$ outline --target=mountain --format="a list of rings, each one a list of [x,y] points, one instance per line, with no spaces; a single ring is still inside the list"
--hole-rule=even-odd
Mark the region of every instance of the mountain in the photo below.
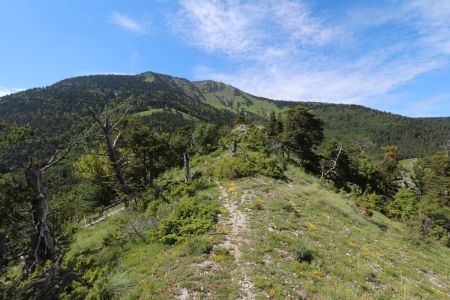
[[[301,104],[315,111],[325,122],[327,138],[335,138],[348,142],[358,139],[367,139],[381,146],[395,144],[401,148],[401,158],[415,157],[432,153],[450,137],[450,118],[410,118],[371,109],[362,106],[311,102],[278,101],[255,96],[223,83],[212,81],[198,81],[194,82],[181,78],[149,72],[136,75],[98,75],[78,77],[64,80],[46,87],[27,90],[0,98],[0,119],[8,123],[29,124],[36,129],[33,149],[42,149],[46,152],[59,147],[61,143],[67,143],[70,138],[90,128],[92,124],[89,111],[100,112],[106,105],[112,110],[123,110],[133,104],[135,113],[146,116],[159,127],[181,126],[191,122],[208,122],[218,124],[230,124],[237,113],[246,115],[249,120],[262,122],[272,110],[279,113],[290,107]]]
[[[260,125],[272,110],[281,114],[298,102],[278,101],[256,97],[226,84],[210,81],[195,82],[154,73],[144,73],[134,76],[87,76],[64,80],[48,87],[21,92],[0,99],[0,118],[10,123],[31,124],[35,135],[27,136],[28,130],[11,130],[0,123],[0,299],[372,299],[447,299],[450,292],[449,264],[450,260],[450,159],[443,151],[424,158],[398,162],[395,147],[388,147],[383,161],[331,142],[321,150],[322,156],[304,155],[321,136],[321,122],[301,107],[288,112],[284,128],[273,122],[279,135],[271,135]],[[356,139],[365,139],[382,145],[399,144],[406,154],[417,155],[439,145],[439,141],[448,137],[449,118],[407,118],[358,106],[302,102],[325,120],[327,138],[351,142]],[[114,118],[131,105],[134,118],[124,119],[122,135],[111,144],[108,133],[102,137],[90,114],[98,114],[107,106]],[[86,134],[86,143],[80,143],[70,152],[52,152],[71,141],[80,133]],[[210,124],[227,125],[243,119],[249,124],[218,127]],[[35,159],[25,169],[23,161],[33,154]],[[286,149],[274,151],[281,138]],[[286,142],[285,136],[297,136]]]
[[[229,85],[212,81],[199,81],[194,83],[202,93],[206,103],[220,109],[225,109],[236,112],[247,112],[264,117],[268,117],[269,113],[273,111],[280,113],[290,107],[300,104],[311,109],[325,121],[325,137],[351,142],[357,139],[367,139],[381,146],[390,145],[396,145],[400,147],[402,158],[416,157],[432,153],[446,142],[450,137],[450,117],[438,118],[410,118],[357,105],[336,104],[315,102],[304,102],[280,101],[254,96]]]

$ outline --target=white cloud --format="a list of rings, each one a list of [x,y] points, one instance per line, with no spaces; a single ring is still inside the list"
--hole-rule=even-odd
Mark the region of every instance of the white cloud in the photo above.
[[[244,57],[248,59],[264,59],[268,57],[279,57],[294,53],[300,47],[305,45],[318,44],[322,45],[333,41],[337,35],[337,29],[323,26],[320,20],[310,15],[306,7],[298,2],[290,0],[267,1],[205,0],[180,0],[181,9],[176,13],[170,16],[172,26],[175,31],[182,35],[192,44],[208,52],[224,54],[230,57]]]
[[[195,68],[197,78],[221,80],[258,95],[274,98],[293,100],[317,100],[337,102],[369,104],[392,98],[394,89],[423,74],[443,67],[448,63],[450,55],[450,2],[446,0],[409,0],[388,2],[388,7],[361,8],[351,11],[347,20],[342,21],[346,16],[334,19],[329,16],[324,17],[315,13],[303,1],[283,0],[246,1],[242,0],[181,0],[179,11],[169,17],[173,29],[192,45],[212,54],[218,55],[232,63],[232,71],[213,70],[206,66]],[[388,23],[396,28],[386,34],[382,27]]]
[[[110,22],[119,26],[129,31],[140,34],[144,34],[148,32],[144,25],[139,23],[131,18],[127,16],[117,12],[113,12],[110,17]]]
[[[415,23],[417,29],[420,33],[422,37],[422,42],[426,45],[434,48],[434,50],[450,56],[450,1],[446,0],[436,0],[432,1],[418,0],[414,0],[405,3],[411,12],[416,12],[417,16]]]
[[[10,88],[0,87],[0,97],[1,97],[14,93],[19,92],[25,90],[21,88]]]
[[[424,100],[411,104],[406,107],[406,111],[408,115],[416,117],[441,116],[446,116],[444,113],[450,111],[450,93],[442,93],[444,94],[439,94],[428,98]]]

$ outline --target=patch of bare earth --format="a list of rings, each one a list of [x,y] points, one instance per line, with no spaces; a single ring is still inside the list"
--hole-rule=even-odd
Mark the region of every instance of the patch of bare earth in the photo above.
[[[243,235],[249,231],[246,215],[238,209],[237,201],[243,201],[244,199],[237,197],[231,197],[223,186],[219,184],[220,192],[220,197],[224,204],[224,208],[228,210],[229,214],[229,220],[228,224],[225,224],[225,220],[222,219],[218,221],[223,225],[227,225],[231,227],[231,229],[222,245],[222,246],[227,247],[231,250],[236,264],[236,269],[232,271],[234,276],[233,281],[239,285],[240,291],[240,295],[239,299],[243,299],[247,300],[251,299],[255,299],[254,290],[254,286],[249,277],[248,266],[243,259],[242,245],[249,243]]]

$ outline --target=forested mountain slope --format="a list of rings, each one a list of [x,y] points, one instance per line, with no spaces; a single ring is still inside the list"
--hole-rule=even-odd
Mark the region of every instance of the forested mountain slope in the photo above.
[[[124,109],[133,104],[135,113],[144,112],[154,109],[171,109],[192,116],[194,120],[219,124],[230,124],[236,113],[245,115],[249,121],[261,120],[267,117],[271,111],[280,112],[299,103],[314,110],[325,122],[325,137],[334,137],[350,142],[356,139],[367,139],[380,146],[394,144],[400,146],[400,158],[407,158],[432,153],[450,137],[450,118],[409,118],[354,105],[350,105],[304,102],[277,101],[254,96],[222,83],[211,81],[191,82],[185,79],[149,72],[132,76],[124,75],[101,75],[78,77],[64,80],[48,87],[32,89],[0,98],[0,120],[8,123],[29,124],[37,131],[32,143],[35,149],[53,150],[69,139],[92,126],[92,120],[89,115],[90,110],[100,112],[106,104],[113,109]],[[159,112],[159,121],[152,120],[159,126],[180,126],[186,123],[178,118],[171,118],[170,115]]]
[[[266,117],[273,111],[280,113],[300,103],[304,106],[311,109],[325,121],[325,134],[327,138],[335,138],[349,142],[359,139],[365,139],[371,141],[379,146],[390,145],[397,145],[401,148],[400,156],[404,158],[420,156],[434,152],[450,138],[450,117],[440,118],[410,118],[357,105],[336,104],[315,102],[304,102],[278,101],[251,95],[233,87],[219,82],[209,81],[199,81],[194,84],[200,89],[206,102],[217,108],[222,108],[237,112],[247,112]]]

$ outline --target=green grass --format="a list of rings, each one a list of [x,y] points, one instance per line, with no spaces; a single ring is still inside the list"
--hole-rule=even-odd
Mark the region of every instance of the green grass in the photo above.
[[[274,103],[270,101],[258,98],[252,95],[242,92],[237,95],[234,93],[234,89],[230,86],[224,86],[226,87],[218,91],[210,92],[204,92],[205,99],[207,103],[216,108],[223,109],[230,109],[233,111],[237,111],[239,108],[257,115],[267,117],[272,110],[277,113],[281,112],[287,108],[281,109]],[[201,82],[196,84],[201,88],[205,84]]]
[[[97,267],[105,271],[106,291],[115,298],[122,299],[172,299],[186,290],[191,297],[226,299],[230,297],[234,298],[238,296],[238,289],[233,285],[231,271],[233,262],[228,255],[219,251],[219,244],[222,240],[221,228],[217,227],[210,232],[196,236],[187,236],[184,240],[173,245],[164,244],[155,239],[149,238],[147,242],[137,238],[124,244],[112,243],[105,244],[104,240],[112,233],[123,229],[124,220],[130,218],[127,211],[109,218],[100,224],[78,230],[68,256],[88,255],[93,258]],[[198,191],[198,196],[215,197],[218,192],[215,186]]]
[[[255,265],[252,276],[253,280],[259,283],[257,292],[260,296],[268,294],[275,298],[301,297],[306,295],[314,299],[447,299],[450,292],[450,274],[448,266],[450,262],[450,250],[438,244],[425,244],[413,239],[404,225],[390,220],[377,212],[373,218],[365,218],[355,211],[344,196],[324,189],[319,181],[293,168],[288,173],[291,184],[266,178],[246,179],[238,182],[239,189],[255,191],[254,197],[264,200],[268,210],[257,210],[253,208],[251,200],[244,204],[244,209],[250,209],[252,231],[246,257],[250,263]],[[299,263],[295,257],[300,243],[310,249],[314,257],[311,263]]]
[[[149,110],[136,113],[135,115],[143,117],[144,116],[149,116],[156,113],[165,113],[180,114],[184,119],[193,121],[197,121],[198,119],[186,113],[178,111],[179,110],[174,109],[154,108],[153,109],[149,109]]]
[[[416,239],[403,224],[393,221],[378,213],[371,218],[363,217],[344,195],[332,191],[319,180],[294,167],[289,167],[286,180],[277,180],[259,176],[222,183],[240,210],[246,214],[249,230],[242,232],[242,265],[247,266],[249,280],[253,283],[253,292],[256,299],[302,299],[449,299],[450,289],[450,249],[435,243],[426,243]],[[187,239],[174,245],[167,245],[153,241],[146,243],[140,240],[129,242],[122,246],[106,246],[101,242],[110,232],[118,229],[118,223],[114,220],[124,216],[115,216],[103,223],[84,229],[77,233],[70,254],[91,253],[99,264],[109,267],[107,281],[109,289],[116,298],[127,299],[170,299],[185,293],[191,298],[218,299],[235,299],[240,297],[238,266],[229,250],[222,243],[230,229],[226,226],[216,226],[211,232]],[[193,171],[205,173],[224,153],[216,152],[207,156],[192,158]],[[210,187],[197,193],[217,200],[221,191],[216,187]],[[182,177],[182,170],[173,170],[162,177],[174,179]],[[227,221],[230,217],[224,208],[220,213]]]
[[[413,173],[413,168],[414,164],[418,162],[417,158],[412,158],[410,159],[406,159],[399,161],[399,164],[408,171],[412,173]]]

